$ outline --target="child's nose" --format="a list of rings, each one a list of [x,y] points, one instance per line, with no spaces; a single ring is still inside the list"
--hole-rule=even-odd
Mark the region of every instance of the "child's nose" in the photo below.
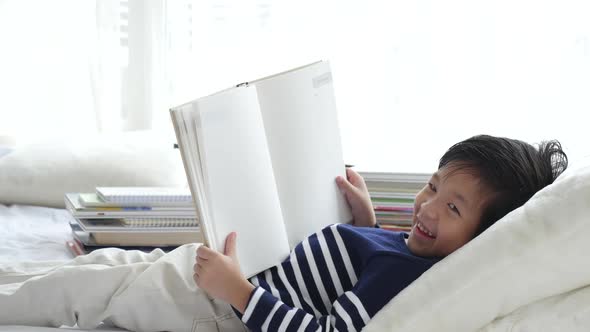
[[[436,202],[433,201],[435,200],[426,200],[421,204],[420,208],[420,212],[418,216],[419,219],[426,220],[431,220],[436,219],[438,214],[436,211]]]

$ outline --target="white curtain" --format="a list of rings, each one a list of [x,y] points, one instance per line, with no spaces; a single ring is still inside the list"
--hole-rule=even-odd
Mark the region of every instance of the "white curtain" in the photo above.
[[[8,0],[0,2],[0,42],[2,46],[0,57],[0,137],[17,143],[41,140],[49,136],[66,136],[74,138],[78,135],[102,132],[113,132],[152,128],[152,115],[156,102],[166,98],[166,92],[160,90],[159,81],[163,68],[158,67],[158,54],[165,52],[162,32],[158,30],[164,19],[163,1],[89,0]]]
[[[0,0],[0,136],[41,137],[48,135],[141,129],[172,130],[167,108],[229,86],[320,59],[331,60],[346,161],[366,171],[431,172],[440,156],[452,143],[478,133],[508,136],[532,142],[554,138],[560,139],[573,160],[590,155],[590,135],[586,129],[590,107],[590,19],[590,3],[581,0],[547,1],[519,0],[478,1],[464,0],[441,1],[229,0],[57,0]]]
[[[89,61],[88,50],[94,47],[94,30],[95,14],[93,1],[65,1],[0,1],[0,137],[16,136],[23,140],[28,136],[42,136],[58,134],[64,127],[67,131],[81,133],[98,130],[95,124],[96,115],[93,102],[94,96],[90,75],[91,65]]]

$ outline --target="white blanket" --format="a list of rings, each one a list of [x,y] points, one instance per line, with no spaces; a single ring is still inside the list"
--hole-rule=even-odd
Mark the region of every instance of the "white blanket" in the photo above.
[[[8,271],[14,271],[18,262],[27,262],[38,267],[47,266],[54,266],[71,260],[72,256],[65,247],[65,241],[71,238],[71,231],[68,225],[70,216],[65,210],[32,206],[16,205],[8,206],[0,204],[0,275],[4,275]],[[0,332],[39,332],[64,331],[63,329],[44,327],[18,326],[0,326]],[[124,331],[120,329],[101,326],[96,330],[101,332]],[[82,331],[75,328],[69,328],[65,331]]]
[[[82,328],[92,329],[105,322],[134,331],[176,331],[181,332],[198,331],[209,332],[218,330],[244,332],[245,328],[227,303],[209,298],[192,280],[196,243],[179,247],[167,254],[158,249],[148,253],[110,248],[96,251],[59,265],[52,266],[43,262],[29,263],[16,263],[0,273],[0,324],[49,326],[76,325]]]

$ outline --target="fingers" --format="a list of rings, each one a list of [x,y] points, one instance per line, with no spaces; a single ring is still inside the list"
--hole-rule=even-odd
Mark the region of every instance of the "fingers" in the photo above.
[[[205,271],[205,265],[198,261],[201,259],[197,258],[197,264],[196,262],[194,266],[193,264],[193,281],[194,279],[196,285],[199,286],[200,286],[201,277]]]
[[[195,285],[199,286],[199,277],[196,273],[194,274],[193,275],[193,279],[195,283]]]
[[[359,187],[360,184],[365,182],[362,176],[351,168],[346,168],[346,172],[348,180],[356,187]]]
[[[200,262],[198,262],[193,265],[193,270],[196,274],[200,274],[204,269],[203,263],[202,265]]]
[[[339,175],[336,179],[337,184],[341,191],[346,194],[346,193],[350,192],[350,193],[354,192],[356,188],[355,187],[352,183],[340,176]]]
[[[205,269],[204,267],[209,261],[209,260],[215,252],[203,245],[201,245],[196,251],[195,263],[193,266],[194,275],[193,273],[193,279],[198,286],[199,284],[199,280],[200,276]]]
[[[196,257],[199,258],[206,260],[212,258],[217,253],[211,249],[203,245],[201,245],[196,251]]]
[[[231,232],[227,237],[225,243],[224,254],[233,258],[236,258],[236,251],[237,237],[237,233],[235,232]]]
[[[203,270],[203,268],[199,263],[195,263],[193,267],[194,274],[193,275],[193,279],[196,285],[199,285],[200,283],[200,276]]]

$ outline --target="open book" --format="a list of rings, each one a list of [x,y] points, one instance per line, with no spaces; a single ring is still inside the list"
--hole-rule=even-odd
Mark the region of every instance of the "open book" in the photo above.
[[[233,231],[237,232],[237,252],[242,272],[248,277],[277,264],[286,258],[293,247],[308,236],[330,224],[350,222],[352,218],[349,207],[335,182],[336,175],[346,176],[343,158],[329,62],[321,61],[312,64],[230,88],[171,109],[171,115],[188,180],[196,206],[204,242],[212,249],[223,252],[226,236]]]

